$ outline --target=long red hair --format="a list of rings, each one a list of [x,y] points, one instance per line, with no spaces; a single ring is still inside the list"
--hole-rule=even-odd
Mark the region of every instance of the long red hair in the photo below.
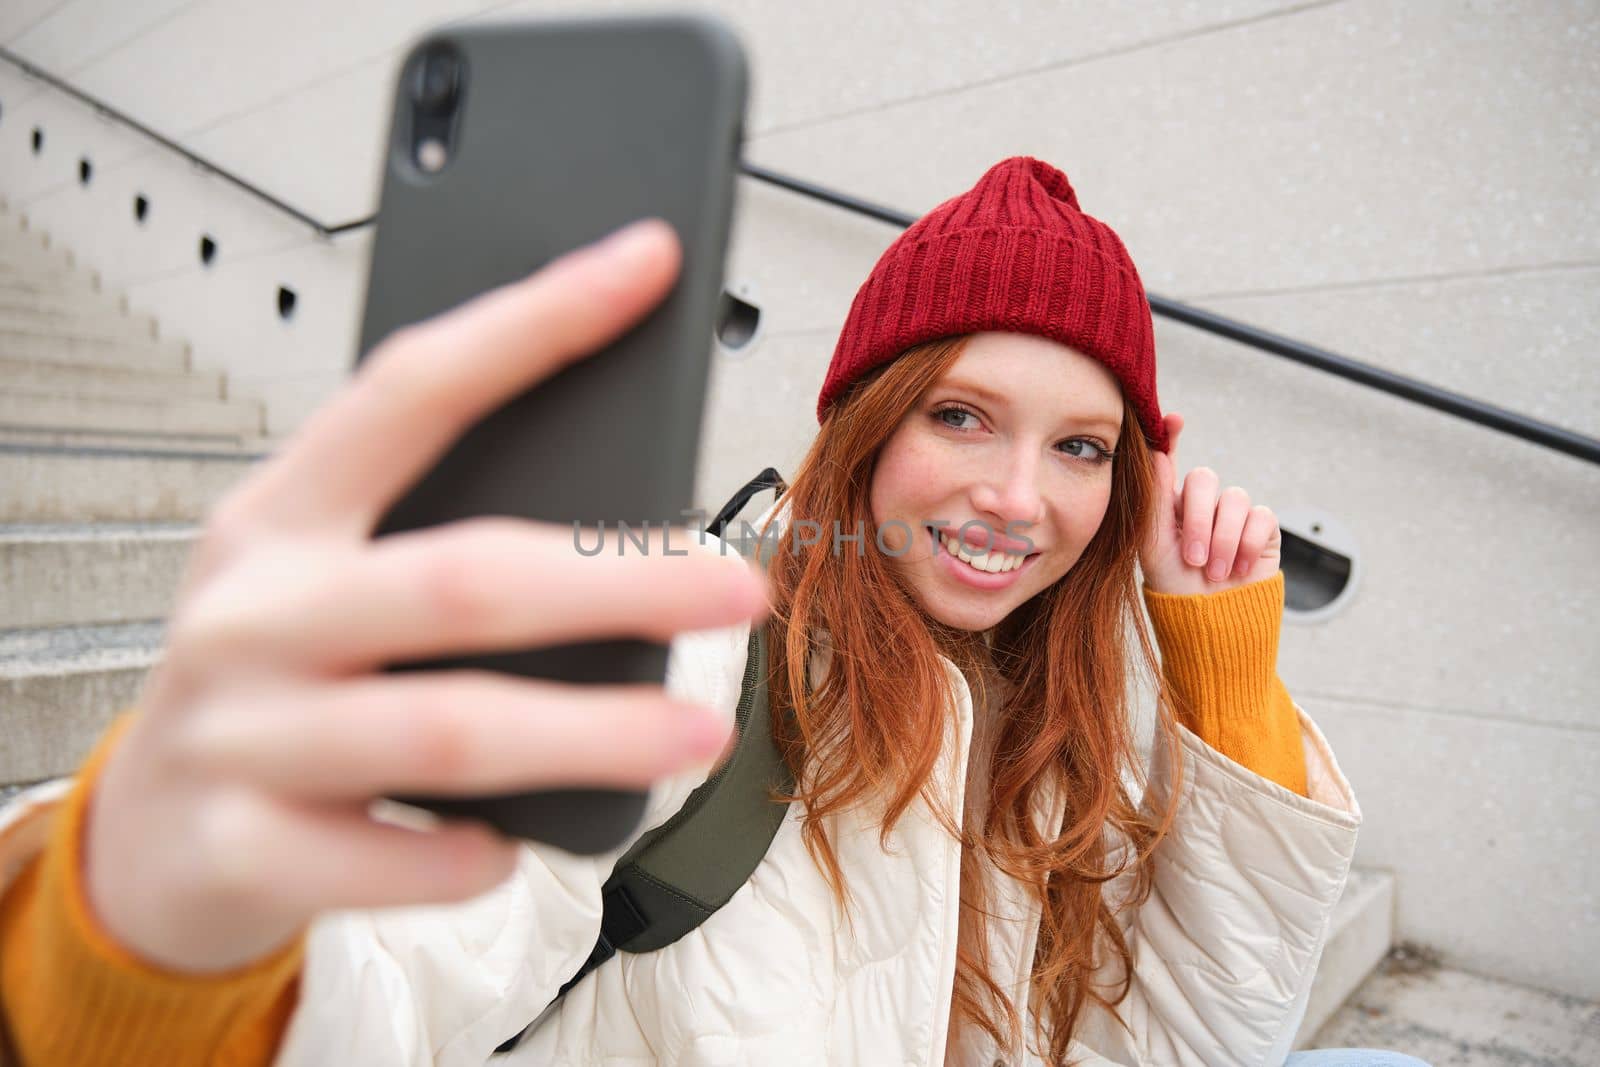
[[[979,861],[987,861],[1026,886],[1044,908],[1029,990],[1036,1050],[1061,1064],[1086,1001],[1112,1008],[1128,994],[1131,956],[1101,886],[1132,868],[1126,906],[1137,906],[1150,892],[1149,853],[1171,826],[1172,804],[1159,814],[1138,809],[1124,782],[1124,771],[1142,787],[1145,777],[1135,744],[1129,704],[1130,669],[1140,667],[1157,685],[1157,737],[1163,739],[1180,795],[1182,766],[1172,696],[1162,681],[1141,607],[1135,572],[1139,541],[1155,502],[1153,465],[1139,425],[1126,404],[1107,514],[1079,561],[1062,579],[1019,607],[994,630],[992,646],[979,634],[950,629],[923,613],[880,552],[833,552],[827,538],[812,546],[784,536],[770,564],[773,600],[770,695],[776,739],[797,784],[792,799],[803,804],[803,840],[849,916],[848,871],[841,870],[826,830],[828,816],[869,800],[882,807],[881,839],[920,796],[962,843],[962,921],[979,935],[958,949],[953,1008],[956,1026],[978,1025],[1010,1052],[1021,1035],[1021,1010],[989,972],[984,931],[988,913]],[[833,406],[786,492],[789,521],[874,533],[869,494],[878,452],[902,419],[962,353],[966,336],[920,344],[860,381]],[[990,763],[984,823],[977,833],[960,826],[931,780],[949,724],[948,683],[941,655],[959,666],[976,694],[996,675],[1009,682]],[[1055,835],[1042,835],[1033,813],[1050,781],[1065,792],[1067,815]],[[1120,964],[1121,978],[1111,998],[1090,985],[1107,948]],[[832,652],[827,672],[813,687],[806,673],[820,630],[828,634]]]

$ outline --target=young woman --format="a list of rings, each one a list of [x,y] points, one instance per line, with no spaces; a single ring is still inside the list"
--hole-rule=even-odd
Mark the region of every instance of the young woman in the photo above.
[[[1200,467],[1178,482],[1171,452],[1183,420],[1158,409],[1150,311],[1135,268],[1115,233],[1081,211],[1065,174],[1017,156],[917,222],[886,251],[854,301],[818,400],[819,434],[786,493],[756,524],[778,545],[767,578],[730,555],[576,554],[568,529],[492,518],[370,541],[380,515],[476,418],[629,326],[671,285],[679,253],[667,227],[648,221],[383,344],[349,386],[211,514],[179,594],[164,655],[133,711],[115,722],[74,781],[43,787],[13,804],[0,831],[0,1007],[12,1053],[23,1064],[479,1065],[542,1010],[593,948],[611,861],[501,840],[471,824],[416,828],[368,810],[383,793],[654,783],[644,830],[674,813],[726,742],[752,622],[771,627],[773,727],[797,784],[785,821],[750,882],[697,930],[661,951],[615,958],[584,980],[501,1062],[581,1064],[1280,1064],[1288,1055],[1354,847],[1360,810],[1321,732],[1288,697],[1274,669],[1283,593],[1274,516]],[[384,662],[628,633],[673,640],[666,687],[580,689],[474,672],[387,676]],[[1156,739],[1148,775],[1133,743],[1128,684],[1141,666],[1158,685]],[[1295,1053],[1289,1063],[1417,1063],[1392,1053]],[[1140,573],[1161,664],[1140,613]]]

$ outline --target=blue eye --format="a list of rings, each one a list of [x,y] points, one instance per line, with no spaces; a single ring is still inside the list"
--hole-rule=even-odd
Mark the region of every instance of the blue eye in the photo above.
[[[1097,442],[1087,438],[1073,438],[1061,443],[1065,446],[1079,446],[1088,451],[1078,452],[1068,452],[1075,458],[1083,458],[1095,462],[1103,462],[1111,458],[1114,454]]]
[[[948,420],[945,416],[954,415],[961,417],[967,417],[973,414],[964,409],[955,407],[945,407],[934,412],[934,417],[938,419],[945,425],[953,429],[959,429],[966,428]]]

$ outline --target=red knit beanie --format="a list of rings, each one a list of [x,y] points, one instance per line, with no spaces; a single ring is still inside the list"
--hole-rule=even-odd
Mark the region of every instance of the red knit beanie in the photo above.
[[[822,423],[830,405],[857,379],[914,346],[941,337],[985,331],[1026,332],[1058,341],[1102,362],[1120,379],[1125,395],[1153,448],[1166,452],[1168,443],[1157,398],[1152,316],[1140,278],[1122,241],[1110,227],[1082,212],[1066,175],[1046,162],[1020,155],[993,165],[969,191],[944,202],[916,221],[884,252],[853,300],[818,399],[817,416]]]

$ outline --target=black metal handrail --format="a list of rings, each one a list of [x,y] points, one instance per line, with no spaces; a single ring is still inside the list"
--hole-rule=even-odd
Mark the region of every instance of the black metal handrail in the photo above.
[[[26,76],[45,83],[79,101],[102,115],[130,128],[185,158],[201,170],[219,177],[274,208],[294,218],[325,238],[356,230],[372,224],[376,217],[370,216],[337,224],[324,223],[226,169],[184,147],[125,113],[69,84],[7,49],[0,48],[0,57],[20,68]]]
[[[1164,297],[1147,294],[1152,312],[1222,337],[1510,435],[1600,465],[1600,440],[1312,345]],[[100,113],[134,129],[253,196],[299,220],[324,238],[356,230],[375,223],[376,215],[334,225],[325,224],[214,163],[194,153],[125,114],[57,78],[2,47],[0,56],[22,69],[26,74],[76,98]],[[790,191],[904,229],[917,219],[911,215],[744,161],[740,164],[742,174]]]

